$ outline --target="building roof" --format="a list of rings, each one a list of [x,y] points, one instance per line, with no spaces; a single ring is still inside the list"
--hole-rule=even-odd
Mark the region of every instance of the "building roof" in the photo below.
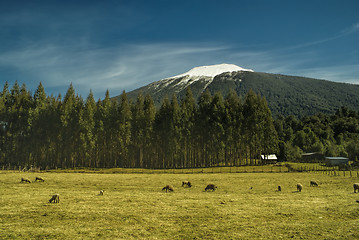
[[[348,158],[344,157],[324,157],[328,160],[350,160]]]
[[[261,155],[261,159],[272,160],[277,160],[277,156],[274,154],[269,154],[267,155]]]
[[[303,153],[302,156],[306,156],[319,155],[324,155],[321,153],[317,152],[314,152],[310,153]]]

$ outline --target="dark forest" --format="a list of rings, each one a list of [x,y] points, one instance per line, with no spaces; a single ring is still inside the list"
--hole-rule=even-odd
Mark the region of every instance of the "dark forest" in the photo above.
[[[348,157],[356,163],[359,155],[359,113],[342,106],[335,114],[320,114],[308,116],[298,119],[293,116],[281,116],[273,118],[265,98],[251,90],[244,96],[238,96],[234,90],[224,97],[218,92],[212,95],[209,91],[203,92],[197,102],[188,87],[184,98],[179,103],[175,96],[166,97],[160,106],[156,107],[151,96],[139,94],[135,101],[129,101],[124,91],[117,101],[110,99],[108,90],[103,100],[95,100],[91,91],[85,100],[76,93],[71,84],[64,96],[47,96],[41,82],[33,94],[23,85],[16,83],[11,87],[6,82],[0,95],[0,166],[21,167],[37,167],[43,169],[66,168],[192,168],[199,167],[253,165],[266,164],[265,160],[260,159],[261,154],[275,154],[283,161],[298,161],[304,152],[319,152],[328,156],[341,156]]]

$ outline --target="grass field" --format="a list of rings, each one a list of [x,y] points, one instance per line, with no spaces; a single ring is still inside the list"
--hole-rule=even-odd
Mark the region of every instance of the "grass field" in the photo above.
[[[238,173],[206,174],[105,174],[83,173],[22,173],[0,172],[0,239],[290,239],[359,239],[358,225],[359,221],[359,193],[353,194],[353,182],[359,182],[359,178],[353,178],[310,173]],[[21,177],[26,177],[33,181],[37,175],[43,177],[46,182],[20,183]],[[215,183],[219,188],[214,192],[203,192],[208,183]],[[60,194],[60,203],[47,203],[51,196],[56,193]],[[172,184],[176,191],[168,193],[160,191],[167,184]],[[193,188],[182,188],[180,183],[187,179],[193,183]],[[309,187],[309,180],[315,180],[321,185],[318,187]],[[303,183],[303,192],[296,192],[296,183]],[[98,196],[101,189],[105,190],[104,196]],[[278,184],[283,188],[281,192],[276,191]]]

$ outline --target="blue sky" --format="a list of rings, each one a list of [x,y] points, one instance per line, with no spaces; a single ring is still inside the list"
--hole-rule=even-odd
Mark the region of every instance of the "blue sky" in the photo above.
[[[6,80],[11,86],[16,80],[33,92],[41,80],[48,95],[64,94],[71,82],[79,94],[86,98],[91,88],[96,98],[103,98],[108,88],[111,96],[120,95],[124,89],[127,92],[155,81],[183,73],[197,66],[225,63],[233,64],[256,71],[310,77],[350,83],[359,84],[359,0],[281,0],[214,1],[210,0],[156,0],[150,1],[146,0],[68,1],[34,1],[2,0],[0,6],[0,77],[1,89]]]

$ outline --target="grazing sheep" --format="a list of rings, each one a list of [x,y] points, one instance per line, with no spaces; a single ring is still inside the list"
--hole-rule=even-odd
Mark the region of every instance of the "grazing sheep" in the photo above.
[[[54,194],[56,195],[53,195],[49,201],[49,203],[55,202],[53,203],[59,203],[60,199],[59,198],[59,194]]]
[[[278,186],[278,191],[281,191],[281,186]]]
[[[105,190],[100,190],[99,195],[103,195]]]
[[[21,178],[21,182],[24,182],[31,183],[31,181],[29,179],[25,178]]]
[[[358,193],[359,191],[359,183],[355,183],[353,184],[354,192],[355,194],[358,189]]]
[[[161,190],[164,191],[169,192],[167,191],[172,192],[174,191],[174,190],[172,186],[171,185],[167,185]]]
[[[45,181],[44,178],[40,177],[36,177],[35,180],[35,181],[39,181],[44,182]]]
[[[317,182],[315,181],[310,181],[310,186],[319,186]]]
[[[191,187],[191,185],[192,187],[191,182],[187,181],[183,181],[185,182],[182,182],[182,187],[186,186]]]
[[[302,184],[299,184],[298,182],[297,187],[297,191],[300,192],[301,192],[302,188],[303,188]]]
[[[205,191],[206,191],[210,190],[215,191],[215,189],[218,187],[213,184],[208,184],[205,189]]]

